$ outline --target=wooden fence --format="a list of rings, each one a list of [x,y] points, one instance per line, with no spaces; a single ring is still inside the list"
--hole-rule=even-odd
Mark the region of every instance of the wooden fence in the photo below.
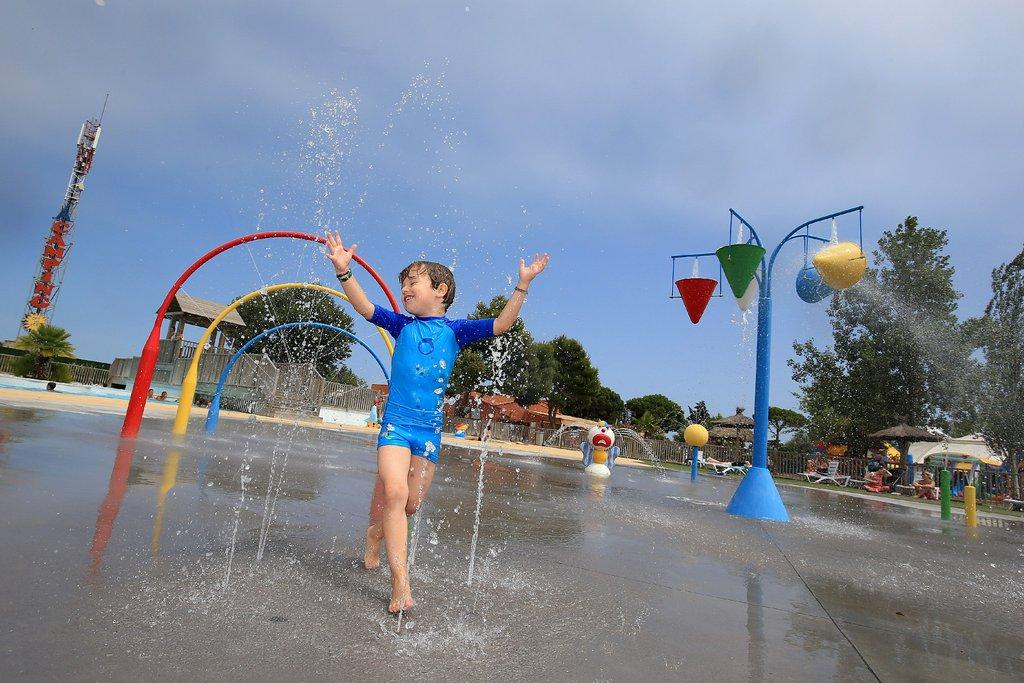
[[[89,385],[107,385],[108,370],[102,368],[63,362],[53,362],[53,365],[65,368],[70,372],[72,382]],[[8,354],[0,354],[0,373],[15,375],[14,363],[17,356]]]

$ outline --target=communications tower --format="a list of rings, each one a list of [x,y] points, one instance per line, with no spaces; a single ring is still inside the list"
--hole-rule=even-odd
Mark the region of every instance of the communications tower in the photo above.
[[[32,290],[21,323],[26,330],[33,330],[48,321],[52,314],[60,291],[66,267],[66,259],[72,244],[72,233],[77,209],[84,187],[84,180],[91,167],[100,136],[102,113],[99,118],[86,120],[82,126],[77,142],[76,157],[62,206],[53,221],[44,243],[42,255],[36,273]]]

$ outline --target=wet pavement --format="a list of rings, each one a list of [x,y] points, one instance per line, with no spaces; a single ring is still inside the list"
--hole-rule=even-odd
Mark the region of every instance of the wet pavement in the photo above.
[[[139,678],[143,677],[419,679],[692,680],[1019,680],[1024,678],[1024,523],[989,519],[973,533],[932,513],[787,486],[781,491],[794,521],[786,525],[755,523],[723,512],[736,483],[704,477],[694,486],[686,473],[618,468],[606,483],[589,479],[575,463],[493,454],[483,460],[483,487],[477,514],[480,453],[445,447],[432,491],[420,515],[412,578],[419,607],[399,622],[387,614],[388,574],[360,569],[361,545],[374,466],[370,437],[307,428],[228,421],[213,438],[199,433],[173,447],[167,420],[147,420],[136,442],[118,442],[120,417],[0,406],[0,654],[0,678]]]

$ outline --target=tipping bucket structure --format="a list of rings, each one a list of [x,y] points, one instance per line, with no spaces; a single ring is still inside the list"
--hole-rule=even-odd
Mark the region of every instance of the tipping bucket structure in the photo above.
[[[816,303],[821,301],[833,293],[833,289],[823,282],[820,274],[815,267],[805,265],[798,274],[796,280],[796,290],[800,299],[807,303]]]
[[[716,279],[698,277],[682,278],[675,282],[691,322],[696,325],[701,318],[713,294],[719,283]]]
[[[717,256],[735,297],[740,300],[747,290],[766,252],[764,248],[755,244],[733,244],[722,247],[715,252]]]

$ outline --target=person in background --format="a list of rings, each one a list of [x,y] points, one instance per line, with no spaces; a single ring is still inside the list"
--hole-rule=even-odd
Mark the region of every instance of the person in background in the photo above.
[[[913,484],[916,497],[928,500],[937,500],[939,496],[930,471],[925,470],[917,481]]]

